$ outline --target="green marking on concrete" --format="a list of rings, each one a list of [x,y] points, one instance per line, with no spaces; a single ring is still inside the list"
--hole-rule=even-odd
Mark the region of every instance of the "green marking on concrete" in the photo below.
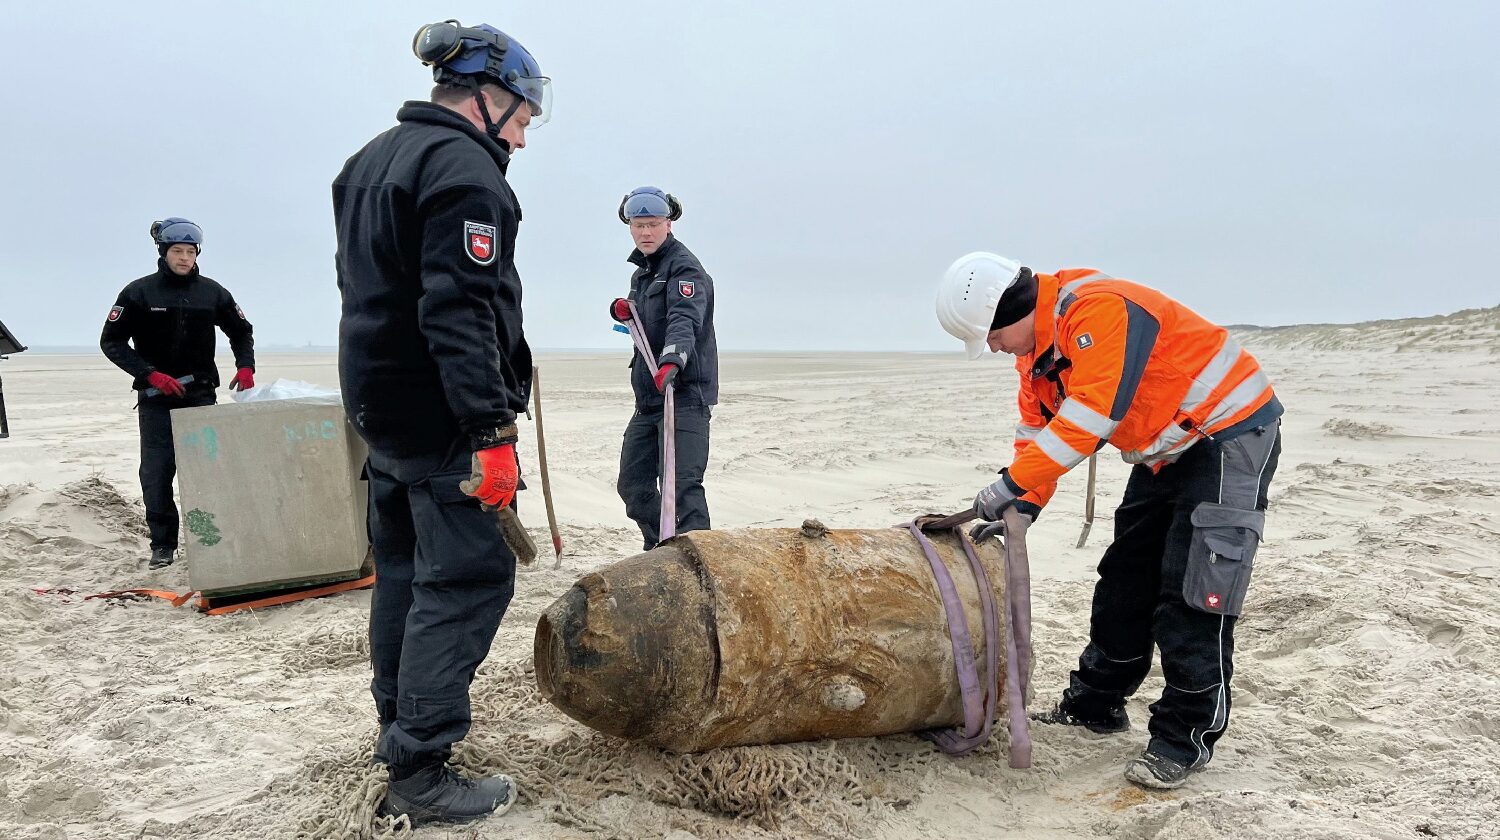
[[[335,440],[338,436],[338,428],[334,420],[325,420],[320,424],[314,421],[308,421],[300,428],[283,425],[284,434],[288,443],[293,444],[298,444],[306,442],[315,442],[320,439],[325,440]]]
[[[216,460],[219,453],[219,444],[216,429],[212,427],[204,427],[199,431],[195,431],[185,434],[182,438],[183,446],[201,449],[209,460]]]
[[[200,544],[211,547],[220,542],[222,538],[221,533],[215,524],[213,514],[197,509],[193,509],[186,514],[186,522],[188,530],[199,539]]]

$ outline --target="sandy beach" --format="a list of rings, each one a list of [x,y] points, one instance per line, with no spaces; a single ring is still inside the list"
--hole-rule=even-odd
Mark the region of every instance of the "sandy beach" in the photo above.
[[[914,736],[725,750],[680,757],[594,734],[544,703],[530,674],[536,618],[584,572],[633,554],[639,539],[613,490],[621,433],[631,410],[624,344],[615,352],[541,354],[547,441],[566,552],[561,569],[526,571],[474,690],[475,728],[457,756],[467,770],[510,772],[523,792],[511,814],[459,828],[410,829],[372,818],[385,776],[366,767],[375,730],[365,633],[368,592],[213,618],[159,601],[83,600],[85,594],[132,587],[188,588],[184,566],[147,571],[136,423],[127,378],[99,355],[19,355],[1,364],[13,437],[0,443],[0,812],[0,838],[628,838],[847,837],[874,838],[1471,838],[1494,837],[1500,816],[1500,308],[1419,320],[1239,331],[1240,340],[1262,360],[1287,408],[1284,449],[1238,646],[1233,719],[1211,767],[1177,792],[1149,793],[1124,782],[1120,770],[1146,743],[1147,706],[1163,687],[1157,670],[1129,706],[1134,729],[1108,738],[1037,726],[1033,769],[1008,769],[1003,736],[976,755],[952,760]],[[963,508],[1010,456],[1016,382],[1007,358],[968,363],[954,354],[725,354],[707,486],[716,528],[794,526],[813,516],[832,527],[887,527],[920,512]],[[1032,532],[1036,706],[1055,700],[1086,638],[1094,566],[1106,544],[1128,469],[1110,448],[1100,455],[1099,518],[1086,548],[1074,548],[1082,520],[1084,471],[1070,474]],[[263,354],[256,377],[338,384],[332,354]],[[547,543],[538,492],[521,499],[539,544]],[[522,424],[524,475],[535,476],[532,428]]]

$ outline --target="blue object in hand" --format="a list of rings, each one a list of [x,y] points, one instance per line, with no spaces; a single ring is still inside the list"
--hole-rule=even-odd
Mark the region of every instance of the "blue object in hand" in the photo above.
[[[619,323],[613,325],[613,330],[620,333],[629,334],[629,328],[623,324],[617,324]]]
[[[177,378],[176,381],[183,386],[193,383],[195,379],[194,375],[189,374],[182,377]],[[153,397],[163,393],[158,389],[153,387],[145,390],[144,395],[149,397]]]

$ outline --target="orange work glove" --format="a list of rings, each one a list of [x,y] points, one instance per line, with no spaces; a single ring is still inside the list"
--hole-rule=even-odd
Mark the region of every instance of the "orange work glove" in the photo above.
[[[473,453],[471,464],[472,477],[468,480],[459,483],[463,492],[480,500],[482,504],[491,507],[504,507],[510,505],[514,497],[518,481],[518,470],[514,444],[507,444],[480,450]]]

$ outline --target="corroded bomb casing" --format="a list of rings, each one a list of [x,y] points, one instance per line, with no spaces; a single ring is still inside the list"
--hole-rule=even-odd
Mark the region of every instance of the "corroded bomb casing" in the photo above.
[[[770,529],[691,532],[584,577],[545,611],[537,626],[534,647],[537,680],[542,694],[569,716],[601,732],[685,753],[719,747],[892,734],[963,724],[961,698],[945,611],[931,568],[911,533],[895,528],[874,530]],[[966,614],[976,669],[984,675],[984,638],[978,590],[955,535],[935,533],[929,537],[954,580]],[[996,540],[977,548],[998,604],[1005,604],[1003,562]],[[1005,651],[999,650],[1002,710]]]

